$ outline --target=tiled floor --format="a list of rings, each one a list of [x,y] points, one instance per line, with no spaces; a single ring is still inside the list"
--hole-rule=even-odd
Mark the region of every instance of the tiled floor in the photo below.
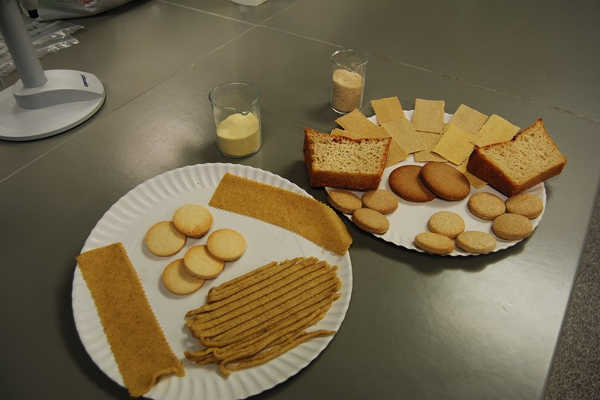
[[[570,162],[562,175],[547,182],[548,206],[541,226],[525,244],[491,256],[441,260],[390,246],[348,226],[356,240],[351,251],[355,282],[352,304],[341,330],[325,353],[301,374],[263,396],[279,398],[398,398],[541,398],[577,266],[581,265],[545,396],[553,399],[598,398],[598,320],[589,318],[599,298],[597,223],[587,228],[595,208],[600,165],[597,153],[600,123],[600,57],[596,51],[600,30],[595,22],[600,11],[597,1],[575,6],[556,1],[534,4],[492,5],[476,1],[403,3],[391,1],[363,2],[356,0],[269,0],[258,8],[238,6],[226,0],[154,0],[136,2],[101,15],[77,21],[87,27],[76,34],[82,44],[43,58],[45,68],[73,68],[96,73],[107,87],[107,102],[97,117],[65,134],[29,143],[0,142],[0,206],[10,232],[3,241],[5,259],[14,267],[5,279],[6,295],[12,301],[1,309],[9,318],[1,338],[14,343],[6,355],[15,362],[3,365],[9,398],[54,397],[66,391],[78,398],[126,397],[126,393],[105,377],[85,354],[74,327],[69,296],[74,260],[93,225],[112,204],[135,185],[167,170],[190,164],[224,161],[213,144],[214,126],[207,98],[208,89],[222,81],[249,80],[260,86],[265,139],[262,151],[240,163],[274,171],[324,200],[323,192],[310,188],[301,159],[302,128],[332,129],[335,116],[329,109],[329,54],[338,47],[357,47],[369,55],[366,99],[397,95],[408,110],[416,97],[446,100],[446,111],[451,113],[463,102],[485,113],[497,113],[524,127],[540,116]],[[45,350],[62,365],[60,371],[31,364]],[[17,78],[14,74],[0,83],[8,86]],[[43,341],[39,340],[39,321],[43,323]],[[32,374],[40,385],[26,384]],[[375,309],[395,318],[381,318]]]

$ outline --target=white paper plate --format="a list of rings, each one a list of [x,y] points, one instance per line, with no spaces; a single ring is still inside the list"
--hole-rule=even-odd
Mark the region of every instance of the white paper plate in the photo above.
[[[479,189],[471,188],[471,192],[468,197],[460,201],[448,201],[437,198],[427,203],[418,203],[406,201],[399,197],[399,206],[397,210],[387,216],[390,223],[390,229],[383,235],[373,234],[375,236],[384,240],[405,248],[423,252],[414,245],[413,241],[417,234],[428,231],[427,223],[432,214],[441,210],[457,212],[465,221],[465,230],[477,230],[493,234],[491,227],[492,223],[474,216],[468,209],[467,204],[469,197],[478,192],[490,192],[505,200],[506,196],[487,185]],[[379,189],[391,190],[388,183],[388,177],[394,169],[404,165],[424,165],[425,163],[415,162],[411,154],[405,161],[386,168],[383,173]],[[544,184],[541,183],[525,191],[542,198],[545,211],[546,202],[546,193]],[[505,241],[494,236],[497,240],[497,246],[494,252],[514,246],[520,241]],[[463,256],[474,255],[457,248],[449,256]],[[534,228],[538,225],[544,213],[532,221]],[[413,110],[405,111],[406,118],[412,120]],[[452,115],[446,113],[444,119],[447,123]],[[368,118],[376,124],[376,116]],[[360,197],[363,192],[354,191]],[[350,221],[352,216],[344,214]],[[325,189],[329,191],[333,189],[329,187]]]
[[[160,281],[162,270],[171,261],[182,257],[188,247],[206,242],[206,238],[188,240],[185,248],[172,257],[156,257],[149,253],[143,244],[143,238],[148,228],[158,221],[171,219],[173,213],[180,205],[191,203],[207,205],[222,176],[227,172],[309,196],[305,191],[289,181],[266,171],[246,166],[230,164],[202,164],[173,170],[154,177],[134,188],[114,204],[99,221],[86,241],[82,252],[116,242],[122,242],[139,276],[150,303],[176,356],[183,358],[183,352],[200,346],[184,327],[184,314],[189,310],[205,304],[206,294],[210,288],[272,261],[302,256],[314,256],[339,266],[338,274],[342,282],[342,296],[333,305],[324,319],[312,328],[338,330],[346,314],[352,291],[352,269],[349,255],[339,256],[322,248],[294,233],[249,217],[210,207],[214,222],[211,230],[226,227],[234,228],[245,236],[248,246],[246,253],[238,261],[227,263],[221,275],[213,281],[207,281],[199,291],[188,296],[175,296],[166,291]],[[145,397],[156,399],[241,399],[268,389],[296,374],[316,357],[328,344],[333,337],[314,338],[261,366],[234,372],[227,380],[219,374],[215,366],[200,366],[184,361],[186,377],[171,377],[161,380]],[[123,381],[105,335],[92,298],[79,269],[76,267],[73,281],[72,302],[75,324],[84,347],[98,367],[118,384],[123,385]]]

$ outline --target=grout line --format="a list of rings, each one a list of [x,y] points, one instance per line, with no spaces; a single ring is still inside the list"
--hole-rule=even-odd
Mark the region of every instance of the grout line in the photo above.
[[[270,26],[264,25],[257,25],[257,27],[288,35],[315,42],[333,47],[339,48],[343,48],[345,46],[331,42],[330,42],[312,37],[299,34]]]
[[[0,180],[0,184],[4,183],[17,174],[23,170],[27,168],[36,162],[44,157],[51,152],[61,147],[65,144],[71,141],[76,135],[75,133],[72,137],[65,140],[34,158],[23,165],[14,170],[6,176]]]
[[[158,2],[172,6],[201,13],[236,22],[241,23],[246,25],[257,26],[257,24],[231,17],[201,9],[172,2],[168,0],[158,0]]]
[[[270,16],[266,18],[262,21],[260,25],[263,26],[264,26],[264,24],[271,20],[276,16],[284,12],[297,5],[297,3],[293,2],[295,3],[292,3],[286,7],[275,12]]]

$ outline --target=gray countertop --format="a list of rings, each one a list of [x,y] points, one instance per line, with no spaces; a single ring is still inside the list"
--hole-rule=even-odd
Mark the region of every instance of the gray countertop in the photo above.
[[[546,182],[548,200],[545,215],[533,236],[508,250],[479,257],[440,258],[405,250],[372,237],[347,224],[355,243],[351,248],[354,282],[351,304],[342,327],[326,350],[300,374],[260,396],[267,398],[364,398],[467,399],[600,398],[598,352],[600,324],[594,310],[599,305],[598,224],[587,235],[600,179],[600,74],[598,1],[569,6],[558,0],[537,4],[490,4],[476,1],[438,2],[270,0],[260,7],[242,7],[223,0],[141,0],[104,14],[79,20],[86,28],[76,34],[81,44],[43,58],[43,67],[79,69],[95,73],[107,87],[107,102],[99,113],[86,123],[62,135],[27,143],[0,142],[0,201],[4,231],[2,243],[4,274],[2,306],[4,355],[2,385],[7,398],[127,398],[127,393],[103,374],[88,357],[75,330],[71,307],[71,283],[77,254],[97,221],[116,200],[140,183],[160,173],[186,165],[224,161],[214,145],[214,126],[207,98],[209,88],[224,81],[247,80],[260,86],[264,142],[261,152],[238,162],[277,173],[324,201],[324,192],[310,188],[301,153],[304,127],[327,131],[334,127],[334,114],[328,109],[330,53],[338,47],[357,47],[369,55],[365,100],[397,95],[406,109],[412,109],[415,97],[446,100],[446,112],[452,113],[462,102],[488,114],[496,113],[524,128],[540,117],[569,162],[561,175]],[[5,87],[16,80],[14,75],[1,81]],[[373,112],[365,101],[364,113]]]

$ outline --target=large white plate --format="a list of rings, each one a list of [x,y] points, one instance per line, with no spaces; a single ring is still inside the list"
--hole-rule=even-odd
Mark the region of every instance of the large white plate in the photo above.
[[[205,243],[206,238],[188,240],[185,248],[172,257],[157,257],[147,252],[143,244],[144,234],[151,225],[162,220],[170,220],[175,209],[184,204],[193,203],[206,205],[223,175],[227,172],[309,196],[305,191],[289,181],[271,173],[247,166],[228,164],[203,164],[181,168],[167,172],[150,179],[131,190],[111,207],[98,222],[86,241],[82,252],[119,241],[123,243],[132,262],[137,271],[150,303],[175,354],[182,359],[184,351],[199,345],[184,326],[184,314],[189,310],[204,304],[208,289],[271,261],[302,256],[314,256],[339,266],[339,276],[342,282],[342,296],[333,305],[326,317],[313,328],[338,330],[349,306],[352,288],[352,269],[349,255],[340,256],[323,249],[295,233],[249,217],[210,207],[214,220],[212,229],[227,227],[234,228],[244,235],[248,244],[247,252],[237,261],[228,263],[220,276],[213,281],[207,281],[199,291],[188,296],[175,296],[166,291],[160,282],[161,271],[169,262],[183,256],[186,249],[196,244]],[[235,372],[227,379],[223,378],[214,366],[200,366],[184,361],[186,377],[170,377],[162,380],[144,396],[156,399],[239,399],[267,390],[297,373],[315,358],[328,344],[333,337],[314,338],[262,366]],[[75,324],[84,347],[98,367],[117,383],[123,386],[123,381],[105,335],[92,298],[79,269],[75,268],[72,301]]]
[[[468,211],[467,203],[470,196],[478,192],[490,192],[505,200],[506,196],[487,185],[479,189],[471,188],[471,192],[468,197],[460,201],[448,201],[437,198],[428,203],[418,203],[406,201],[399,197],[399,206],[397,210],[387,216],[390,223],[390,229],[383,235],[373,234],[375,236],[384,240],[405,248],[423,252],[414,245],[413,241],[417,234],[428,231],[427,223],[432,214],[440,210],[453,211],[460,215],[465,220],[465,230],[475,230],[493,233],[491,229],[491,221],[486,221],[475,216]],[[383,173],[379,189],[391,190],[388,181],[388,177],[394,169],[404,165],[424,165],[425,163],[415,162],[411,154],[405,161],[386,168]],[[542,199],[545,211],[546,201],[545,185],[541,183],[525,191],[536,195]],[[494,252],[514,246],[520,241],[505,241],[494,236],[497,240],[497,246]],[[449,256],[461,256],[474,255],[457,248]],[[534,228],[538,225],[544,213],[532,221]],[[412,120],[413,110],[405,111],[406,119]],[[447,123],[452,115],[446,113],[444,119]],[[376,116],[368,118],[376,124]],[[360,197],[363,192],[353,191]],[[350,221],[352,216],[344,214]],[[329,187],[325,189],[329,191],[333,189]]]

